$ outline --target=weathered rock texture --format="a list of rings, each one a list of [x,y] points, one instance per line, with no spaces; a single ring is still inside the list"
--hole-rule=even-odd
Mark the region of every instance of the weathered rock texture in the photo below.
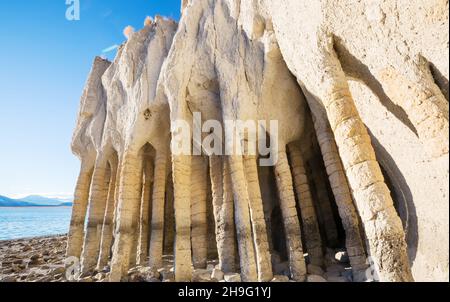
[[[284,280],[284,275],[296,281],[362,281],[374,278],[372,271],[383,281],[443,281],[448,279],[448,2],[444,0],[423,1],[389,0],[354,1],[258,0],[182,0],[182,17],[179,23],[159,17],[146,20],[144,28],[130,35],[112,63],[96,58],[86,85],[73,141],[73,152],[82,160],[66,254],[80,258],[83,274],[110,265],[109,281],[124,281],[135,264],[149,268],[142,278],[152,279],[156,270],[162,268],[167,252],[174,255],[174,275],[166,278],[178,281],[202,281],[209,272],[208,259],[219,259],[213,275],[230,279],[233,273],[239,273],[242,281]],[[187,147],[204,154],[180,155],[171,153],[171,121],[186,120],[194,130],[193,116],[199,113],[204,120],[215,120],[222,125],[228,120],[278,121],[278,133],[268,126],[264,129],[269,137],[278,137],[271,150],[279,159],[270,167],[259,166],[258,156],[209,154],[198,144],[203,138],[194,136]],[[251,147],[244,138],[237,143],[245,152]]]
[[[38,238],[14,240],[4,241],[0,241],[0,282],[63,282],[66,278],[65,259],[65,255],[67,243],[67,236],[55,236],[53,237],[42,237]]]

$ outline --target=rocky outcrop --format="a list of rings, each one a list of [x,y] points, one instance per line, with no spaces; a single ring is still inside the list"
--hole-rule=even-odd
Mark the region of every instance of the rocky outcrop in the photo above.
[[[253,0],[192,0],[182,2],[182,17],[179,24],[161,17],[146,20],[143,29],[130,34],[112,63],[96,58],[85,89],[73,142],[73,151],[83,162],[76,190],[67,255],[81,258],[81,272],[86,275],[109,264],[108,281],[160,279],[159,270],[165,267],[165,250],[173,246],[174,263],[166,278],[177,281],[195,281],[214,278],[235,279],[237,272],[241,281],[360,281],[376,279],[387,281],[448,280],[448,244],[437,247],[430,241],[436,237],[448,243],[448,128],[448,105],[445,86],[448,81],[448,10],[448,2],[435,0],[435,5],[422,4],[398,1],[369,1],[356,4],[344,1]],[[403,134],[402,143],[410,150],[398,148],[396,132]],[[437,192],[426,196],[425,182]],[[208,262],[218,258],[216,268],[208,267]],[[436,206],[429,209],[430,197]]]

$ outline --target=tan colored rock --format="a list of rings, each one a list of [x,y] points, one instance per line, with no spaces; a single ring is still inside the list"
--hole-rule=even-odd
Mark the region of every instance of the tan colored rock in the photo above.
[[[118,198],[117,189],[117,178],[120,171],[118,170],[119,165],[116,153],[110,160],[111,173],[108,192],[107,198],[107,202],[105,210],[103,223],[101,233],[100,249],[99,253],[97,266],[97,270],[100,270],[106,266],[110,257],[110,253],[112,245],[113,233],[113,223],[114,215],[117,203],[117,196]]]
[[[231,180],[235,198],[235,215],[236,231],[239,251],[241,272],[241,278],[243,282],[257,281],[257,270],[255,260],[255,254],[252,237],[252,229],[250,220],[249,205],[249,198],[246,185],[245,184],[245,178],[243,161],[242,157],[236,156],[228,156],[228,163],[230,168]]]
[[[224,157],[214,156],[210,156],[210,167],[211,183],[213,198],[213,204],[215,220],[215,231],[219,263],[219,267],[223,272],[228,273],[236,271],[236,245],[234,219],[234,203],[231,185],[231,181],[229,171],[228,164],[224,159]]]
[[[250,156],[244,156],[244,164],[250,203],[249,203],[255,246],[255,250],[257,262],[258,276],[258,281],[265,282],[272,280],[273,276],[270,252],[268,240],[267,236],[266,223],[264,216],[263,202],[262,200],[257,168],[257,161],[256,157]]]
[[[211,279],[218,281],[224,280],[224,273],[220,270],[215,268],[215,270],[214,268],[211,274]]]
[[[327,282],[327,280],[321,276],[320,275],[316,275],[312,274],[313,275],[308,275],[307,278],[307,282]]]
[[[311,263],[319,266],[323,264],[322,238],[321,240],[319,227],[311,193],[309,186],[307,174],[304,165],[304,161],[299,147],[295,145],[289,145],[289,155],[295,189],[301,213],[303,230],[305,237],[306,249],[311,260]]]
[[[239,274],[227,273],[226,273],[224,277],[225,282],[241,282],[241,276]]]
[[[80,258],[82,249],[84,234],[84,223],[86,216],[92,174],[94,169],[96,155],[96,151],[102,136],[101,130],[105,117],[104,113],[106,100],[101,80],[102,76],[111,63],[98,57],[95,60],[87,81],[80,103],[79,115],[76,128],[72,140],[72,151],[81,159],[81,166],[74,197],[74,202],[70,228],[69,232],[70,234],[67,249],[67,256],[72,256]]]
[[[288,164],[287,156],[285,152],[280,152],[278,155],[278,162],[275,167],[276,179],[280,196],[281,207],[283,218],[286,239],[289,251],[289,256],[291,275],[292,279],[296,281],[304,281],[306,274],[306,266],[303,254],[302,243],[300,239],[301,237],[301,232],[295,204],[295,199],[293,191],[293,187],[291,173]]]
[[[137,261],[138,265],[143,265],[147,263],[148,259],[150,239],[150,225],[152,209],[152,198],[154,179],[154,167],[153,158],[150,156],[144,154],[144,165],[143,180],[142,197],[140,210],[139,225],[139,230],[140,236],[138,246],[138,250]]]
[[[133,243],[137,232],[137,208],[140,206],[142,182],[142,165],[141,160],[137,154],[126,153],[123,159],[122,169],[120,183],[121,190],[119,192],[119,207],[121,211],[117,224],[117,231],[111,263],[110,281],[120,281],[123,276],[127,272],[130,265],[130,259],[132,252]]]
[[[193,283],[194,282],[211,282],[211,274],[208,270],[204,269],[197,269],[199,270],[194,270],[192,278]]]
[[[424,149],[428,149],[428,158],[448,154],[448,104],[442,106],[442,97],[433,80],[429,67],[448,78],[448,36],[446,36],[448,21],[448,2],[439,0],[425,3],[403,1],[400,7],[397,1],[380,1],[362,2],[357,5],[352,2],[352,11],[356,13],[349,16],[347,8],[350,2],[335,3],[330,1],[322,1],[314,4],[304,1],[278,1],[276,5],[268,4],[283,54],[290,68],[304,88],[313,95],[326,107],[336,139],[358,210],[361,214],[366,233],[369,238],[376,233],[394,238],[390,244],[381,238],[368,241],[381,273],[380,277],[385,280],[412,280],[411,276],[401,224],[394,211],[385,186],[380,185],[375,189],[367,188],[363,198],[360,185],[368,185],[355,180],[368,180],[375,176],[382,182],[377,166],[369,164],[350,169],[346,164],[347,160],[359,162],[365,160],[355,150],[354,145],[363,148],[366,155],[372,154],[367,133],[364,133],[363,125],[357,125],[354,118],[355,108],[342,107],[338,99],[350,101],[345,76],[353,77],[364,83],[376,92],[388,110],[404,123],[396,129],[400,132],[407,132],[405,127],[416,127]],[[426,107],[435,111],[436,115],[427,121],[434,120],[429,132],[421,130],[413,111],[405,104],[404,113],[392,107],[388,101],[400,104],[397,97],[386,89],[389,85],[382,76],[384,71],[391,66],[401,75],[397,78],[401,86],[396,86],[396,91],[413,96],[412,104],[427,103]],[[373,196],[369,203],[376,207],[364,218],[368,202],[361,201],[369,195]],[[383,253],[385,258],[375,254],[383,249],[384,244],[399,247]],[[318,75],[326,70],[338,77],[324,78]],[[346,136],[347,146],[341,140],[345,131],[350,136]],[[297,27],[292,26],[292,18],[299,20]],[[355,28],[364,28],[364,38]],[[378,213],[384,202],[386,213]],[[427,60],[430,64],[424,64],[422,54],[426,54]],[[401,161],[401,155],[392,153],[397,161]],[[326,46],[330,42],[336,53]],[[360,134],[362,136],[351,139],[352,134]],[[447,219],[440,221],[445,225],[449,224]],[[372,175],[364,175],[363,168]],[[393,261],[396,267],[403,267],[396,272]],[[345,116],[349,119],[346,123],[342,119]],[[373,211],[378,212],[376,219],[373,215]],[[416,199],[413,204],[421,205]],[[446,259],[439,255],[436,259]],[[405,79],[410,85],[404,85]],[[308,17],[314,15],[314,20]],[[388,230],[393,234],[386,234]]]
[[[207,266],[207,204],[206,206],[207,198],[207,170],[208,168],[207,163],[202,156],[194,156],[191,161],[192,168],[191,169],[191,237],[193,265],[195,269],[205,269]]]
[[[271,282],[289,282],[289,277],[282,275],[275,275],[273,279],[272,278]]]
[[[143,29],[130,34],[112,63],[96,58],[83,95],[72,147],[82,163],[76,190],[67,255],[80,257],[85,272],[111,264],[110,281],[127,280],[129,269],[137,263],[156,269],[174,268],[167,280],[184,281],[206,281],[223,279],[228,282],[286,280],[288,274],[294,281],[323,282],[322,273],[330,281],[362,281],[378,277],[383,281],[448,280],[448,101],[448,8],[448,1],[434,0],[429,3],[405,1],[353,1],[255,0],[181,1],[182,17],[179,24],[158,16],[154,20],[147,18]],[[207,134],[196,135],[194,117],[200,115],[203,121],[214,120],[222,127],[228,121],[263,121],[267,125],[259,127],[274,143],[270,149],[276,156],[267,169],[261,163],[267,158],[249,153],[254,130],[248,129],[234,141],[243,153],[215,154],[198,145]],[[172,154],[169,145],[176,142],[176,130],[171,122],[187,121],[190,138],[186,147],[199,154]],[[335,254],[344,238],[338,230],[341,223],[345,232],[345,250],[336,261]],[[208,257],[218,257],[218,267],[208,266]],[[339,266],[338,261],[347,263],[346,254],[350,267]],[[278,130],[268,123],[278,120]],[[83,235],[83,225],[87,221],[87,232]],[[170,262],[165,252],[175,257]],[[326,274],[320,269],[328,265]]]
[[[81,269],[82,273],[90,271],[96,267],[98,260],[101,236],[108,194],[108,190],[110,182],[110,178],[112,173],[111,168],[105,158],[101,157],[97,159],[92,178],[86,231],[83,248],[81,259]]]
[[[163,246],[164,218],[165,189],[166,185],[166,175],[168,156],[165,151],[157,151],[155,161],[155,166],[153,190],[152,205],[151,234],[149,255],[150,259],[150,267],[157,268],[162,266]]]

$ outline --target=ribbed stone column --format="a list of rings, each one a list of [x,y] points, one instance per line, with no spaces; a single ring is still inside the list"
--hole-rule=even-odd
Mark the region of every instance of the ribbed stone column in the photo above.
[[[311,263],[319,266],[323,265],[323,257],[322,242],[319,227],[311,193],[310,191],[308,179],[304,164],[303,157],[300,148],[292,143],[289,147],[289,155],[292,173],[299,206],[301,213],[303,231],[305,238],[306,249],[310,258]]]
[[[284,223],[284,227],[289,257],[289,261],[292,279],[298,281],[304,281],[306,276],[306,268],[301,239],[301,231],[297,212],[291,173],[286,152],[283,150],[278,152],[278,160],[275,166],[275,174],[280,200],[280,206]]]
[[[121,170],[117,224],[118,223],[116,230],[117,232],[114,245],[113,255],[111,263],[110,281],[116,282],[121,280],[121,278],[127,274],[129,268],[131,251],[134,245],[135,235],[137,233],[138,221],[136,213],[141,201],[142,179],[142,160],[135,151],[130,150],[123,155],[122,172]]]
[[[191,239],[191,196],[190,192],[191,180],[191,158],[187,155],[173,155],[172,157],[174,192],[175,224],[176,224],[175,255],[175,280],[178,282],[191,281],[192,277]]]
[[[413,281],[412,274],[408,258],[404,231],[400,218],[396,212],[390,192],[385,182],[373,148],[369,134],[363,122],[360,117],[350,92],[347,80],[336,54],[330,49],[326,49],[322,63],[325,69],[326,80],[321,80],[326,84],[323,89],[322,99],[348,181],[352,190],[355,202],[362,220],[364,227],[369,249],[378,267],[381,280],[386,281]]]
[[[224,272],[236,272],[236,244],[234,220],[234,205],[230,174],[228,164],[223,157],[213,155],[210,158],[210,172],[213,200],[213,211],[215,219],[217,249],[219,260],[219,267]]]
[[[165,151],[157,150],[154,166],[154,180],[152,202],[151,234],[149,254],[150,267],[158,269],[162,267],[162,262],[164,231],[164,218],[165,196],[167,169],[167,154]]]
[[[256,257],[258,272],[258,281],[263,282],[271,281],[273,277],[271,258],[267,234],[266,223],[264,215],[263,203],[261,195],[261,191],[259,182],[257,166],[257,160],[256,156],[245,155],[244,158],[244,162],[250,205],[250,211],[253,231],[253,235]]]
[[[111,174],[111,169],[107,160],[106,160],[102,154],[97,160],[93,175],[90,193],[88,218],[81,260],[81,272],[84,273],[94,269],[97,265],[100,248],[101,233],[102,229],[110,180]]]
[[[174,250],[175,234],[175,228],[174,205],[174,196],[172,180],[172,176],[171,173],[167,179],[166,186],[166,197],[164,215],[165,216],[164,221],[164,255],[173,255]]]
[[[252,235],[252,228],[250,220],[249,202],[249,197],[245,177],[243,160],[242,156],[232,155],[227,158],[229,166],[234,195],[235,215],[235,222],[239,253],[240,260],[241,276],[242,281],[247,282],[254,282],[258,280],[257,269],[255,259],[255,254]]]
[[[101,240],[100,245],[100,253],[98,258],[97,269],[100,270],[104,268],[108,263],[111,253],[112,240],[113,232],[113,220],[114,210],[116,206],[116,198],[117,200],[116,192],[118,168],[118,161],[116,157],[110,160],[111,172],[111,178],[109,186],[107,203],[105,211],[104,219],[103,223]]]
[[[191,238],[193,262],[194,268],[206,268],[207,262],[207,246],[208,242],[207,231],[207,209],[206,205],[207,195],[207,164],[205,160],[202,156],[193,156],[191,160]]]
[[[142,193],[142,197],[140,213],[140,220],[139,229],[140,237],[138,247],[137,263],[141,265],[146,264],[148,257],[149,249],[149,245],[150,231],[149,224],[151,216],[151,199],[152,189],[154,174],[154,168],[153,159],[146,157],[144,164],[143,186]]]
[[[341,161],[334,137],[331,129],[327,121],[319,121],[317,117],[314,117],[314,123],[319,144],[330,183],[342,223],[346,236],[346,248],[353,271],[358,282],[364,279],[363,272],[367,269],[366,258],[366,254],[363,241],[360,230],[360,224],[357,211],[353,201],[352,194]]]
[[[312,158],[310,162],[311,166],[311,180],[314,185],[317,203],[317,210],[319,225],[322,226],[326,240],[327,246],[332,247],[336,247],[339,243],[339,235],[337,230],[337,226],[332,208],[332,204],[333,200],[329,194],[327,181],[329,181],[329,177],[326,173],[325,168],[320,161],[323,159]]]
[[[86,216],[89,194],[93,169],[93,164],[89,161],[86,160],[82,161],[80,170],[74,195],[74,200],[72,210],[72,214],[69,231],[67,249],[66,253],[67,257],[73,257],[80,258],[82,249],[84,234],[84,225]]]
[[[417,131],[418,135],[429,155],[433,158],[440,157],[444,155],[448,156],[449,148],[449,104],[442,92],[436,84],[429,68],[429,62],[421,57],[414,65],[414,76],[408,78],[395,69],[391,68],[387,68],[381,72],[381,82],[386,93],[392,101],[404,110]]]

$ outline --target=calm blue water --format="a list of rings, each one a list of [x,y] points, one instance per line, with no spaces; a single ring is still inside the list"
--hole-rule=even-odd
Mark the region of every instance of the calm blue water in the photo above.
[[[54,207],[10,208],[4,208],[0,207],[0,240],[6,240],[33,237],[62,234],[67,233],[69,228],[71,213],[71,207]]]

